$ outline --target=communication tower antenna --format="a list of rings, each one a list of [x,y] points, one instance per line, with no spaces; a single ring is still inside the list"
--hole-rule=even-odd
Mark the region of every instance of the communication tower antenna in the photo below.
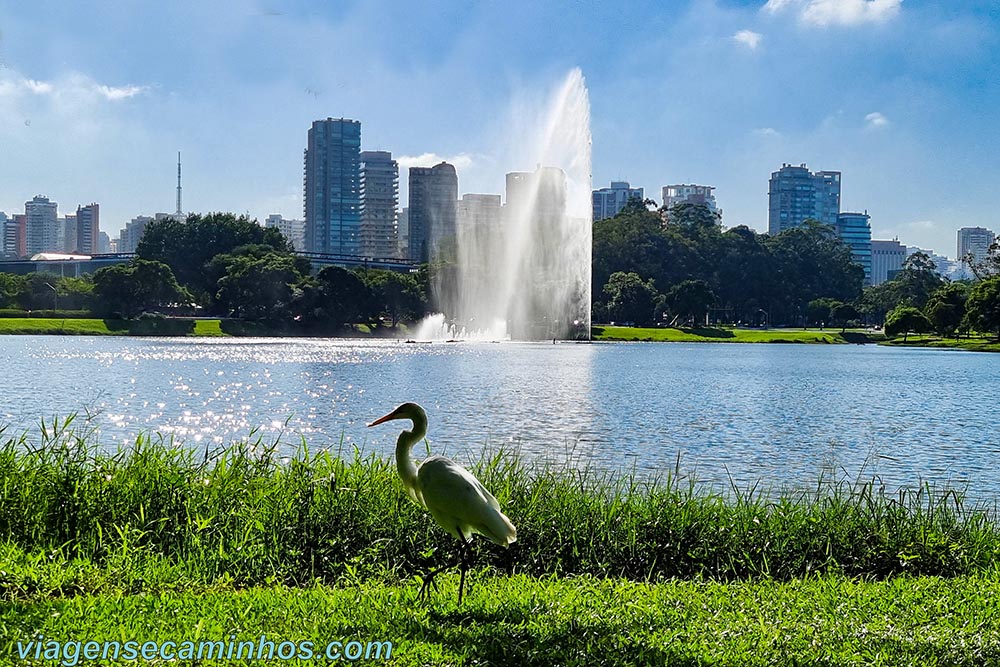
[[[178,154],[177,177],[176,207],[176,216],[182,216],[182,198],[181,175],[181,154],[179,150]]]

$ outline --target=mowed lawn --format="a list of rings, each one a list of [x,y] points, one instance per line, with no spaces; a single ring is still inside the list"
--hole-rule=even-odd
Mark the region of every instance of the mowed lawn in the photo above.
[[[881,334],[852,330],[843,333],[838,329],[737,329],[706,327],[696,328],[647,328],[598,325],[593,327],[593,339],[608,341],[705,342],[764,343],[853,343],[874,342],[885,339]]]
[[[49,641],[257,641],[263,633],[269,641],[310,641],[319,648],[332,641],[391,642],[391,665],[1000,665],[1000,577],[898,578],[882,581],[850,579],[833,575],[782,583],[773,580],[733,583],[688,580],[651,584],[588,577],[544,578],[491,576],[473,572],[463,607],[456,606],[457,575],[446,575],[428,603],[416,601],[417,580],[395,585],[366,582],[334,587],[223,589],[197,592],[112,590],[94,595],[5,601],[0,606],[0,641],[4,645],[1,664],[56,664],[50,661],[18,660],[17,645],[41,634]],[[204,664],[252,664],[244,660],[224,659]]]

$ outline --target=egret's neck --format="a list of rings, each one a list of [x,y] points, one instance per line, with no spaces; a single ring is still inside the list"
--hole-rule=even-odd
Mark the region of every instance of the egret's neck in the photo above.
[[[412,446],[426,436],[427,424],[426,420],[416,415],[413,419],[413,430],[405,430],[401,432],[397,440],[396,451],[396,464],[398,473],[409,495],[419,504],[423,504],[417,488],[417,469],[411,457]]]

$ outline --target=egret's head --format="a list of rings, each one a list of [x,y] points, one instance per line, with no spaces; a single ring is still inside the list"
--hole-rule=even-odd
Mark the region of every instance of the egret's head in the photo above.
[[[369,427],[377,425],[387,421],[401,419],[408,419],[414,422],[414,424],[421,423],[426,424],[427,419],[426,414],[422,407],[415,403],[411,402],[400,404],[396,409],[372,422],[367,425]]]

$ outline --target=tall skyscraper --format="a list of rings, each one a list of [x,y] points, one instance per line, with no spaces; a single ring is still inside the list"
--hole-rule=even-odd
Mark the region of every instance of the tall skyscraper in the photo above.
[[[428,262],[446,253],[453,252],[456,230],[458,181],[457,173],[453,165],[443,162],[431,168],[413,167],[409,169],[409,202],[408,209],[409,259],[415,262]]]
[[[871,240],[872,260],[871,283],[873,286],[878,285],[891,279],[901,270],[907,255],[906,247],[897,240]]]
[[[820,171],[812,174],[804,163],[797,167],[785,163],[780,170],[772,173],[769,183],[769,200],[768,233],[773,235],[798,226],[805,220],[811,218],[832,226],[836,225],[840,208],[841,186],[841,173],[836,171]]]
[[[361,197],[360,249],[362,256],[378,258],[391,258],[396,256],[397,236],[397,221],[399,174],[397,162],[392,159],[391,152],[381,151],[364,151],[360,153]]]
[[[853,261],[863,267],[865,275],[865,285],[872,285],[872,247],[870,217],[867,212],[861,213],[845,212],[839,214],[837,218],[836,231],[839,238],[850,247]]]
[[[612,181],[609,188],[603,188],[592,191],[592,221],[596,221],[617,215],[631,198],[636,198],[643,202],[644,194],[643,188],[631,188],[629,182],[617,181]]]
[[[361,217],[360,172],[361,122],[352,120],[327,118],[313,123],[308,133],[307,146],[304,155],[304,203],[306,234],[306,247],[307,251],[358,256],[360,248],[359,234]]]
[[[990,247],[996,240],[994,232],[986,228],[980,227],[963,227],[957,231],[957,257],[963,268],[968,268],[967,256],[971,255],[974,262],[982,262],[987,255]]]
[[[42,252],[61,252],[64,235],[60,226],[57,213],[57,202],[51,202],[46,196],[38,195],[31,200],[25,203],[26,229],[26,254],[30,256]]]
[[[99,204],[93,203],[87,206],[78,206],[76,217],[76,237],[75,250],[85,254],[94,254],[99,252]]]

